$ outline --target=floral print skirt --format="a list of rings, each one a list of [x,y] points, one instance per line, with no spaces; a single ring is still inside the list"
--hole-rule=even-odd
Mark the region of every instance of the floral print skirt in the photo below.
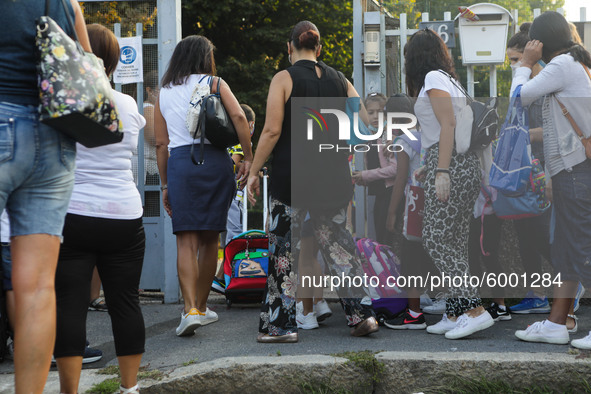
[[[356,246],[351,234],[346,230],[345,209],[340,209],[330,214],[311,212],[286,205],[271,197],[271,217],[269,243],[270,261],[265,300],[261,312],[259,332],[271,335],[284,335],[297,332],[296,316],[296,292],[298,285],[297,265],[302,227],[307,214],[326,267],[326,274],[341,277],[363,276],[360,260],[356,255]],[[361,304],[361,293],[366,294],[364,289],[342,286],[337,290],[349,326],[354,326],[363,320],[374,315],[370,305]]]

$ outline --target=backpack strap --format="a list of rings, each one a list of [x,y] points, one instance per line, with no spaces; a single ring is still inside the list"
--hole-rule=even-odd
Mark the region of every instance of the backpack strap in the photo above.
[[[444,71],[440,69],[438,71],[447,76],[455,87],[459,89],[466,97],[470,102],[474,102],[475,100],[470,96],[466,90],[462,85],[457,83],[456,81],[451,75]]]

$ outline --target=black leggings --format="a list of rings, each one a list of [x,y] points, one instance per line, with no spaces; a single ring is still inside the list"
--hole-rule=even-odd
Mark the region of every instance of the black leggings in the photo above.
[[[111,319],[117,357],[144,353],[145,331],[143,316],[139,304],[139,284],[143,263],[145,244],[145,236],[141,218],[130,220],[107,219],[67,214],[63,232],[64,241],[61,247],[56,274],[57,320],[57,333],[54,353],[55,357],[82,356],[85,348],[86,332],[86,320],[90,295],[90,286],[93,270],[96,264],[101,279],[109,314]]]

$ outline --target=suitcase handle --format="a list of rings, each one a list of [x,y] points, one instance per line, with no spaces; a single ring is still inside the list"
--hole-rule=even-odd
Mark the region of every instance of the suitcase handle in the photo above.
[[[267,169],[266,167],[262,169],[263,173],[263,229],[263,233],[268,229],[266,224],[268,215],[268,180]],[[247,185],[242,192],[244,193],[242,203],[242,224],[243,234],[247,232],[248,210],[248,198]]]

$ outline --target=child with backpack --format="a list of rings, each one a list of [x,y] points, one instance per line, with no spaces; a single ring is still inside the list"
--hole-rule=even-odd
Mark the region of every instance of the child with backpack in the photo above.
[[[416,140],[412,140],[405,134],[401,135],[394,140],[394,144],[398,145],[403,149],[396,153],[396,160],[399,174],[394,183],[390,203],[388,208],[387,221],[386,225],[389,231],[394,231],[400,206],[404,205],[407,211],[416,201],[408,195],[412,186],[419,186],[418,182],[414,179],[413,174],[421,165],[422,160],[420,135],[417,130],[411,130]],[[404,237],[402,243],[401,258],[402,272],[406,277],[413,276],[420,276],[425,277],[427,272],[433,265],[422,244],[420,239],[408,234],[408,226],[405,226]],[[420,309],[420,297],[422,289],[415,287],[406,287],[406,292],[408,296],[408,309],[397,317],[384,321],[385,326],[392,329],[423,329],[427,327],[425,318]],[[395,103],[396,112],[413,113],[413,103],[407,95],[401,94],[390,99]],[[405,189],[407,195],[405,200]]]

